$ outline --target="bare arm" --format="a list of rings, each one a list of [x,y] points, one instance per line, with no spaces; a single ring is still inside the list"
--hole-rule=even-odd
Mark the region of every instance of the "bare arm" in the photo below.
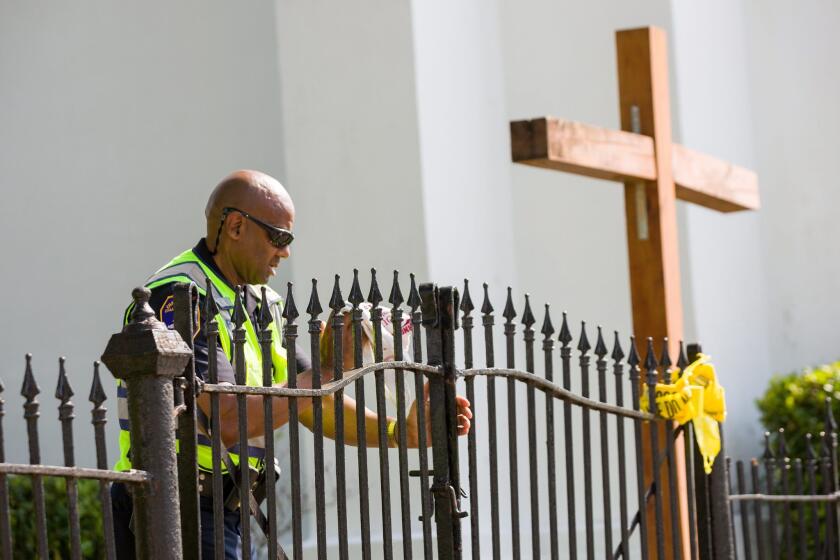
[[[357,437],[357,417],[359,413],[356,401],[351,397],[344,395],[344,444],[355,446],[359,444]],[[333,396],[323,397],[323,417],[324,435],[331,439],[335,439],[337,434],[334,410],[335,400]],[[374,447],[379,445],[379,433],[377,417],[377,413],[366,408],[360,413],[364,415],[366,446]],[[314,432],[314,416],[312,408],[308,408],[300,415],[301,423]],[[395,420],[389,416],[385,422]],[[389,448],[394,446],[390,441]]]
[[[238,395],[228,394],[219,394],[219,406],[222,443],[227,447],[234,445],[239,440]],[[264,397],[255,395],[246,395],[248,438],[264,436]],[[357,418],[357,403],[353,398],[344,395],[344,434],[345,444],[358,445],[356,426]],[[337,436],[334,409],[335,398],[331,395],[323,397],[323,417],[324,435],[332,440]],[[275,430],[286,424],[290,420],[289,398],[274,396],[272,424]],[[379,438],[377,414],[366,407],[363,412],[365,420],[366,444],[370,446],[378,446]],[[307,428],[314,431],[313,398],[297,398],[299,419]],[[308,370],[297,376],[297,388],[312,388],[312,372]],[[208,417],[210,412],[210,393],[198,396],[197,404]],[[287,383],[275,384],[275,387],[286,387]],[[387,421],[394,420],[389,416]]]

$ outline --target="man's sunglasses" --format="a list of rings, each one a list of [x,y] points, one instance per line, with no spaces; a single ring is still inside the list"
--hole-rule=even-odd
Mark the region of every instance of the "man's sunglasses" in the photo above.
[[[292,232],[285,229],[273,226],[262,221],[246,212],[236,208],[230,207],[225,207],[222,212],[221,221],[217,238],[216,245],[218,245],[222,227],[227,216],[232,212],[237,212],[246,218],[258,225],[265,230],[269,237],[271,244],[276,248],[280,249],[289,245],[293,242],[294,236]]]

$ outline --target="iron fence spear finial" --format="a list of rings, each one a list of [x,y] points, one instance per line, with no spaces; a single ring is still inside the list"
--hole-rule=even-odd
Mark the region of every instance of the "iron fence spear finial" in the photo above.
[[[532,312],[530,304],[530,296],[526,292],[525,297],[525,307],[524,307],[521,319],[522,324],[526,327],[527,330],[531,330],[531,328],[536,321]]]
[[[573,339],[568,325],[567,316],[567,312],[563,310],[562,315],[562,321],[558,339],[561,343],[562,347],[566,348]]]
[[[669,341],[668,337],[663,337],[663,344],[662,353],[659,362],[663,369],[663,375],[667,374],[669,369],[672,365],[672,361],[669,352]],[[671,381],[666,377],[666,382]]]
[[[369,292],[368,296],[368,300],[375,309],[382,300],[382,295],[379,288],[377,280],[375,268],[371,268],[371,283]]]
[[[21,395],[25,397],[27,404],[34,403],[36,396],[41,392],[34,377],[31,365],[32,358],[32,354],[27,353],[25,358],[26,362],[24,378],[21,390]]]
[[[93,364],[94,368],[93,378],[89,395],[88,400],[93,404],[95,409],[101,408],[107,397],[102,385],[99,372],[100,362],[95,360]]]
[[[585,321],[581,321],[581,333],[579,338],[579,342],[577,348],[582,354],[582,355],[586,355],[591,348],[586,332],[586,325]]]
[[[785,434],[785,430],[783,427],[778,429],[777,444],[778,452],[778,456],[784,460],[787,456],[787,446]]]
[[[685,349],[684,341],[680,339],[679,346],[679,354],[678,359],[676,364],[680,371],[680,375],[682,375],[685,369],[689,364],[686,354]]]
[[[597,338],[595,347],[594,352],[599,360],[603,360],[604,356],[609,352],[605,344],[602,332],[602,328],[599,324],[597,327]]]
[[[61,404],[67,404],[74,393],[69,383],[66,373],[65,366],[66,358],[62,356],[59,359],[59,375],[55,394],[55,398],[61,401]]]
[[[490,301],[488,290],[488,284],[483,282],[483,288],[484,296],[481,311],[482,315],[489,315],[493,313],[494,309]]]
[[[629,353],[628,357],[627,362],[631,367],[631,376],[636,372],[640,363],[640,356],[638,352],[635,340],[635,336],[630,336],[630,344]]]
[[[555,330],[550,317],[550,305],[546,303],[545,306],[545,314],[543,323],[540,331],[547,340],[554,334]]]
[[[244,294],[245,286],[237,286],[235,291],[234,308],[231,319],[236,331],[242,329],[246,319],[245,309],[243,304],[244,300]]]
[[[409,296],[407,302],[413,313],[419,308],[422,302],[418,291],[416,285],[415,275],[412,273],[410,273],[410,287]]]
[[[461,298],[460,309],[463,313],[465,317],[469,316],[474,309],[469,290],[469,280],[465,278],[464,281],[464,288],[463,293]]]
[[[399,274],[398,270],[393,270],[393,280],[391,290],[389,295],[388,302],[395,308],[401,306],[404,300],[399,284]]]
[[[345,303],[341,293],[340,286],[340,275],[335,273],[334,279],[334,283],[329,304],[329,308],[333,310],[336,314],[344,307]]]
[[[288,323],[293,323],[299,315],[298,311],[296,307],[293,295],[293,282],[287,282],[287,293],[283,308],[282,317]]]
[[[833,414],[832,401],[832,397],[826,397],[824,401],[825,405],[825,424],[826,432],[830,434],[837,432],[837,425]]]
[[[260,308],[257,317],[257,325],[260,331],[264,333],[268,330],[269,325],[273,322],[273,318],[268,301],[267,294],[267,290],[265,286],[261,286],[261,297]]]
[[[310,321],[316,321],[321,312],[323,311],[318,294],[317,287],[317,279],[313,278],[312,281],[312,286],[310,298],[306,311],[311,317]]]
[[[647,342],[647,348],[645,361],[644,365],[645,369],[649,372],[653,372],[655,376],[655,371],[658,366],[657,360],[656,360],[652,337],[648,337]]]
[[[354,268],[353,271],[353,279],[350,291],[348,297],[348,301],[352,304],[354,308],[364,301],[364,296],[361,291],[358,276],[358,269]]]
[[[505,319],[507,323],[512,323],[512,321],[517,315],[513,305],[512,296],[512,288],[508,286],[507,291],[507,297],[505,306],[502,314]]]
[[[618,331],[614,331],[614,344],[612,353],[611,358],[617,363],[623,359],[625,355],[623,350],[620,344],[620,337]]]

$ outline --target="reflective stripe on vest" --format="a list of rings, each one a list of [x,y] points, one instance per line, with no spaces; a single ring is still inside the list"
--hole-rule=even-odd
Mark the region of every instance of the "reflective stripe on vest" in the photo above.
[[[206,278],[210,279],[213,298],[219,310],[216,317],[222,349],[229,361],[233,363],[231,336],[233,329],[231,317],[234,305],[235,292],[197,257],[190,249],[178,256],[147,280],[145,286],[150,289],[174,282],[194,282],[202,296],[206,296]],[[286,352],[281,343],[280,327],[282,302],[280,296],[266,285],[266,296],[274,321],[268,326],[272,336],[271,357],[274,368],[274,383],[286,382],[287,364]],[[244,351],[246,366],[246,386],[262,386],[262,353],[254,326],[246,312],[246,340]],[[128,455],[130,448],[130,428],[127,401],[127,391],[122,382],[118,382],[118,413],[120,428],[120,457],[114,469],[123,472],[132,468]],[[198,465],[205,470],[212,470],[212,458],[211,443],[206,434],[198,433]],[[258,469],[265,455],[263,435],[248,440],[249,463]],[[239,443],[227,449],[234,464],[239,462]],[[261,296],[260,287],[248,285],[249,294],[259,300]],[[133,306],[126,311],[125,323],[128,322]]]

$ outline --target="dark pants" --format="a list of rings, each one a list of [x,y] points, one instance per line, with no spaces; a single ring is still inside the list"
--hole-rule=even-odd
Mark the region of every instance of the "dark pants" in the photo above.
[[[124,483],[113,483],[111,489],[111,495],[114,517],[114,528],[117,556],[118,560],[135,560],[135,548],[134,535],[129,526],[132,514],[132,498]],[[224,543],[226,560],[239,560],[243,557],[241,551],[240,512],[225,510],[224,521]],[[212,502],[211,498],[201,497],[200,502],[202,559],[211,560],[215,558]]]

